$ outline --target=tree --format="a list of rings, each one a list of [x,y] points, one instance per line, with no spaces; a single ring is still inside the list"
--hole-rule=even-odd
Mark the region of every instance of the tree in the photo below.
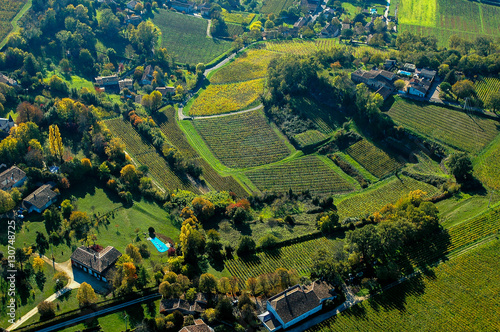
[[[134,245],[132,244],[128,244],[125,250],[126,254],[130,256],[134,262],[136,264],[140,264],[142,261],[142,257],[140,253],[138,248]]]
[[[98,19],[98,24],[102,31],[110,37],[116,36],[118,34],[120,26],[120,22],[118,18],[113,14],[112,10],[107,8],[101,11],[101,15]]]
[[[270,233],[269,233],[265,235],[259,240],[259,246],[264,249],[269,249],[273,247],[278,241],[277,237]]]
[[[452,89],[453,93],[458,97],[456,98],[464,99],[473,95],[475,92],[474,83],[469,80],[463,80],[456,82],[452,87]]]
[[[450,92],[452,90],[452,86],[451,84],[447,82],[444,82],[440,84],[440,87],[441,91],[445,92],[446,93]]]
[[[232,305],[228,298],[224,297],[223,298],[219,300],[215,308],[216,314],[216,318],[219,320],[232,322],[235,318],[233,314],[233,310]]]
[[[240,237],[240,242],[238,246],[237,251],[238,256],[242,257],[244,256],[253,255],[255,251],[256,245],[254,240],[249,236],[244,236]]]
[[[167,281],[163,281],[159,286],[159,292],[165,300],[172,297],[172,289],[171,284]]]
[[[32,265],[34,270],[42,271],[44,264],[45,263],[43,259],[39,257],[34,257]]]
[[[42,320],[46,320],[55,317],[55,305],[53,302],[43,301],[37,305],[38,312],[40,315],[40,319]]]
[[[205,71],[205,64],[203,63],[198,63],[196,66],[196,73],[199,75],[203,75]]]
[[[209,294],[215,293],[217,289],[217,281],[215,277],[211,274],[209,273],[205,273],[200,276],[200,280],[199,282],[198,289],[202,292]]]
[[[11,196],[11,194],[5,191],[1,190],[0,191],[0,214],[2,214],[11,210],[15,207],[15,203]]]
[[[256,278],[252,277],[251,277],[247,279],[245,283],[248,290],[252,295],[253,296],[255,297],[257,291],[258,283]]]
[[[462,152],[456,152],[451,155],[447,161],[447,165],[451,172],[459,183],[464,183],[472,178],[472,169],[473,171],[472,163],[469,157],[466,153]]]
[[[218,285],[218,289],[221,294],[226,294],[230,292],[231,287],[229,283],[229,278],[225,277],[223,277],[219,279]]]
[[[405,82],[401,79],[394,81],[394,85],[398,90],[403,91],[403,87],[404,88],[406,84],[405,83]]]
[[[47,239],[44,234],[37,231],[36,234],[36,239],[37,249],[40,254],[43,255],[48,248],[49,250],[49,243]]]
[[[137,180],[138,178],[135,166],[134,166],[130,164],[125,166],[124,166],[120,172],[121,177],[126,183],[130,184],[134,184]]]
[[[60,271],[53,275],[53,281],[55,281],[55,290],[58,291],[66,286],[68,282],[70,279],[68,275],[64,271]]]
[[[108,144],[105,148],[105,152],[108,157],[113,160],[118,161],[123,160],[125,155],[124,150],[125,149],[125,145],[121,139],[117,137],[115,137],[110,140]]]
[[[71,229],[75,230],[75,232],[79,235],[81,235],[87,232],[90,227],[90,219],[87,214],[86,212],[77,211],[73,211],[70,216],[69,221],[69,225]]]
[[[497,91],[490,94],[485,103],[485,107],[488,109],[492,110],[492,111],[497,113],[500,112],[500,91]]]
[[[55,157],[59,158],[61,162],[63,157],[64,148],[58,126],[56,125],[51,125],[49,128],[49,147],[51,154]]]
[[[206,199],[201,197],[197,197],[193,199],[192,203],[192,207],[193,211],[198,219],[201,221],[205,221],[209,219],[209,218],[213,216],[215,210],[214,205],[213,203]]]
[[[162,103],[162,93],[156,90],[150,94],[151,102],[151,111],[155,112],[161,107]]]
[[[154,25],[151,21],[142,21],[136,29],[133,30],[129,37],[130,40],[135,47],[141,52],[146,55],[150,54],[158,42],[160,32]]]
[[[25,101],[19,104],[16,109],[18,116],[16,120],[17,125],[18,124],[28,122],[33,122],[39,125],[43,118],[43,113],[38,106],[31,104],[30,103]]]
[[[92,286],[85,282],[83,282],[78,290],[77,295],[77,299],[79,303],[80,307],[85,307],[94,304],[97,300],[97,296]]]

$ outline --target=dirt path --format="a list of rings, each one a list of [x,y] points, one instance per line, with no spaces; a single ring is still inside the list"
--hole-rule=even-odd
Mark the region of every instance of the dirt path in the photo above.
[[[210,32],[211,26],[211,20],[208,20],[207,30],[206,33],[208,38],[212,38],[212,36]]]
[[[80,284],[75,281],[74,280],[73,272],[71,264],[71,260],[61,263],[55,263],[54,265],[56,270],[61,272],[65,272],[68,276],[70,278],[67,285],[62,289],[48,297],[45,301],[52,302],[56,299],[70,290],[79,288]],[[34,316],[38,313],[38,308],[36,307],[30,311],[26,314],[20,318],[13,324],[6,329],[7,331],[11,331],[17,328]],[[40,257],[48,264],[52,266],[53,264],[52,260],[51,260],[45,256]]]

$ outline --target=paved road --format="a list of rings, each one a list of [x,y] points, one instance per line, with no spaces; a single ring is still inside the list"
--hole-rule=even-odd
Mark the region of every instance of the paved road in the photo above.
[[[58,330],[71,325],[79,323],[88,319],[96,317],[116,311],[132,305],[154,299],[160,298],[162,296],[158,293],[154,294],[151,294],[142,298],[136,299],[123,303],[104,309],[99,310],[99,311],[82,316],[75,318],[65,322],[56,324],[43,329],[38,330],[37,332],[48,332]]]
[[[55,293],[49,297],[44,301],[51,302],[67,292],[73,289],[79,288],[80,284],[75,281],[74,282],[74,278],[71,263],[71,259],[63,263],[55,263],[55,269],[66,273],[70,279],[68,282],[67,286]],[[38,313],[38,308],[36,307],[30,311],[19,319],[13,324],[7,328],[7,331],[11,331],[17,328]],[[50,265],[54,264],[51,260],[45,256],[41,256],[43,260]]]

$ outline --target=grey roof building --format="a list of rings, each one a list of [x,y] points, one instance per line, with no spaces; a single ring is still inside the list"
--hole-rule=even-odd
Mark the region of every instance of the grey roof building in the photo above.
[[[24,199],[22,203],[22,207],[30,213],[34,211],[41,213],[48,207],[52,204],[57,200],[57,193],[51,190],[52,186],[49,184],[45,184],[33,192]]]
[[[94,276],[98,279],[106,282],[108,281],[109,273],[118,259],[122,256],[122,253],[110,245],[99,251],[89,247],[81,246],[75,250],[71,256],[71,261],[72,265],[82,269],[86,272]]]
[[[19,187],[24,183],[27,178],[26,173],[16,166],[12,166],[0,174],[0,190],[5,190],[3,191],[9,190],[14,187]]]

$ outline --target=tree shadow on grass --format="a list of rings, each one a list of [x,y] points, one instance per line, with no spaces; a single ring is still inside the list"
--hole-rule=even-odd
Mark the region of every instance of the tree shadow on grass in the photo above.
[[[388,311],[396,309],[400,312],[405,312],[406,310],[407,297],[412,296],[422,296],[425,292],[425,288],[424,277],[420,276],[416,276],[383,292],[370,299],[368,303],[373,310],[378,311],[383,309]]]

